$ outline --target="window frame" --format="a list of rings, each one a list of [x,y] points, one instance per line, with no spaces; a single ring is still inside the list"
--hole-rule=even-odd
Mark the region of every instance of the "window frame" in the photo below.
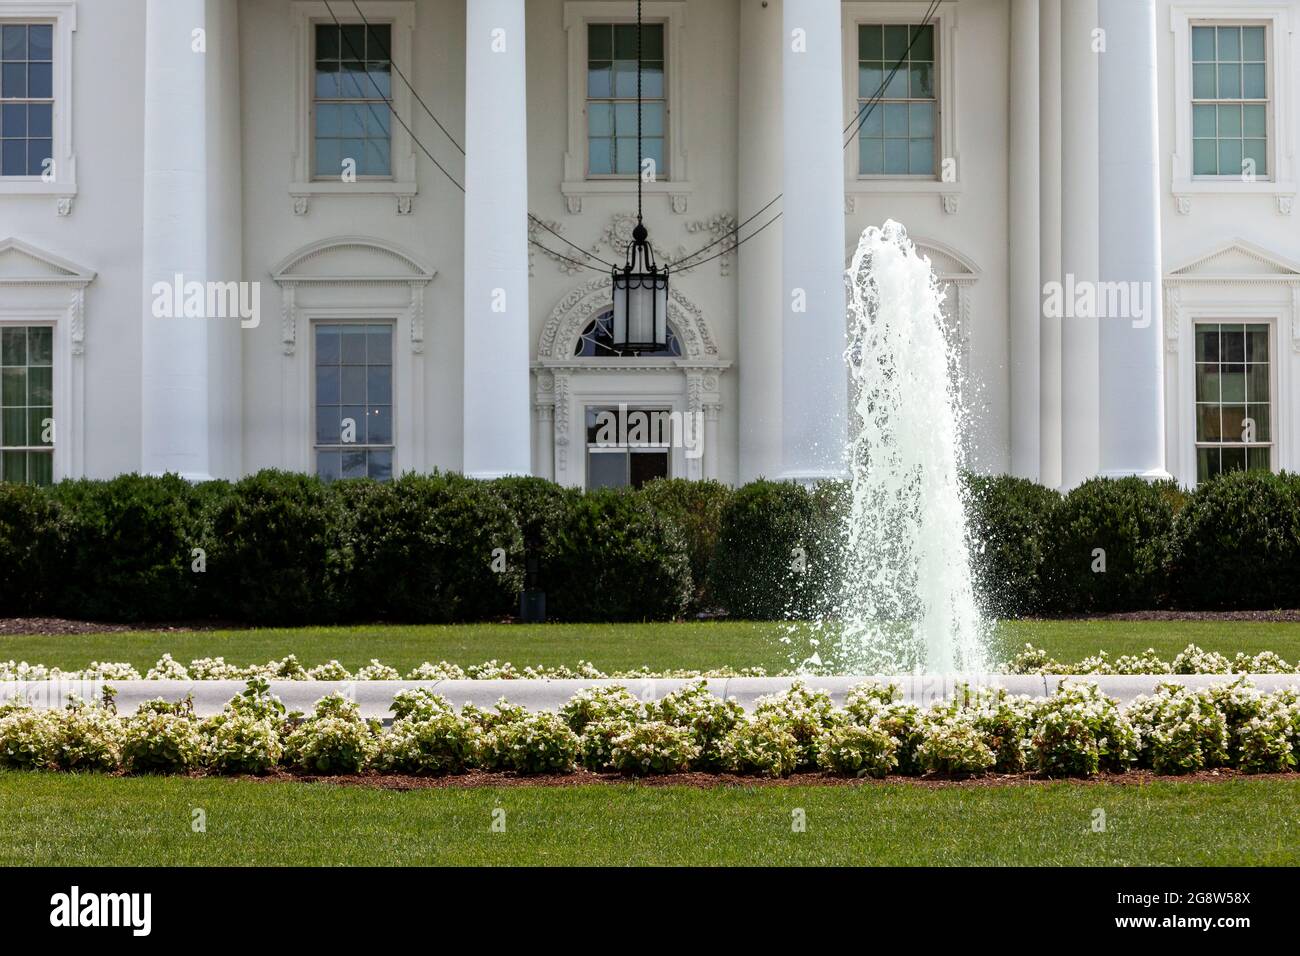
[[[886,194],[940,195],[945,213],[955,214],[964,189],[961,153],[960,98],[957,83],[959,10],[955,4],[941,4],[929,21],[934,30],[935,58],[935,171],[933,175],[915,174],[861,174],[856,142],[844,150],[844,172],[848,211],[852,212],[858,195]],[[850,0],[842,4],[844,119],[846,126],[855,120],[859,111],[858,27],[864,25],[920,25],[930,5],[926,0]],[[953,179],[944,180],[945,163],[953,161]]]
[[[313,200],[336,196],[381,196],[393,198],[397,215],[410,215],[418,188],[418,165],[414,140],[400,122],[393,121],[390,126],[390,177],[357,177],[357,182],[345,183],[338,177],[322,179],[315,178],[315,25],[334,23],[335,16],[344,25],[360,25],[362,21],[350,4],[333,3],[330,8],[321,0],[292,0],[296,63],[293,75],[295,98],[295,139],[291,160],[290,194],[295,215],[306,215]],[[398,63],[412,83],[418,83],[419,68],[412,58],[416,7],[413,0],[367,0],[363,10],[369,22],[391,26],[390,62]],[[411,117],[413,100],[405,82],[392,82],[390,99],[398,116]]]
[[[77,8],[75,0],[0,0],[0,25],[40,24],[53,26],[52,73],[52,153],[54,160],[54,179],[48,182],[40,176],[0,176],[0,195],[51,195],[61,199],[56,211],[63,217],[71,213],[71,199],[77,195],[76,159],[73,144],[72,102],[73,34],[77,28]]]
[[[372,111],[382,111],[388,115],[389,127],[388,145],[389,153],[389,172],[385,174],[363,174],[358,172],[356,176],[357,182],[393,182],[395,166],[394,155],[395,131],[400,125],[393,117],[388,102],[393,100],[396,85],[391,81],[397,76],[392,67],[393,37],[396,31],[395,24],[387,20],[377,21],[373,18],[367,17],[371,26],[385,26],[389,28],[390,93],[387,100],[377,97],[345,98],[322,98],[318,96],[315,87],[315,72],[318,61],[318,27],[336,27],[332,20],[313,22],[311,32],[312,95],[310,109],[310,153],[309,168],[312,183],[327,183],[341,180],[341,171],[332,175],[320,174],[317,169],[318,125],[318,107],[323,103],[331,105],[361,104],[369,106]],[[362,25],[358,22],[350,25],[345,20],[341,26]],[[368,142],[370,138],[362,136],[362,142]],[[367,56],[366,63],[372,62]]]
[[[941,99],[943,74],[942,61],[942,39],[938,24],[932,22],[928,25],[932,32],[933,97],[929,98],[891,98],[883,95],[880,102],[882,107],[890,103],[901,103],[910,107],[914,103],[931,103],[933,107],[932,130],[932,167],[934,171],[930,173],[862,173],[860,157],[861,126],[853,133],[853,143],[845,150],[857,154],[853,167],[857,178],[862,181],[881,180],[914,180],[920,182],[938,181],[942,174],[942,112]],[[920,23],[895,24],[860,21],[854,27],[854,58],[852,62],[855,71],[859,70],[862,62],[858,33],[862,27],[881,27],[896,26],[919,27]],[[855,75],[854,94],[851,116],[855,124],[863,106],[859,78]],[[911,135],[907,139],[910,150]],[[891,66],[887,59],[884,65]]]
[[[589,174],[587,97],[588,31],[589,24],[624,24],[636,22],[636,0],[565,0],[564,25],[567,37],[568,81],[568,133],[561,187],[569,214],[580,214],[586,196],[628,196],[636,181],[636,176]],[[667,195],[672,213],[685,214],[694,187],[689,176],[684,112],[674,107],[685,102],[688,73],[686,26],[687,7],[683,0],[644,0],[643,22],[664,25],[665,114],[664,155],[668,175],[658,175],[654,182],[642,184],[647,196]]]
[[[1295,178],[1295,157],[1286,145],[1294,134],[1290,84],[1280,80],[1293,74],[1291,33],[1293,5],[1280,3],[1209,3],[1177,2],[1170,7],[1170,27],[1173,37],[1173,104],[1174,136],[1170,159],[1172,174],[1170,188],[1179,214],[1190,215],[1196,195],[1254,195],[1274,197],[1278,214],[1291,214],[1297,189]],[[1243,181],[1241,175],[1194,175],[1192,26],[1266,26],[1266,84],[1271,97],[1267,112],[1269,161],[1268,175],[1257,175],[1253,182]]]
[[[1271,54],[1273,25],[1270,21],[1247,20],[1226,20],[1195,18],[1189,22],[1188,43],[1192,43],[1193,31],[1199,27],[1212,27],[1217,32],[1220,27],[1262,27],[1265,32],[1265,97],[1261,100],[1245,97],[1243,84],[1242,96],[1234,99],[1196,97],[1193,83],[1187,107],[1192,114],[1193,151],[1191,158],[1191,174],[1193,181],[1241,181],[1242,171],[1231,174],[1204,174],[1195,172],[1195,134],[1194,115],[1197,105],[1211,105],[1217,107],[1223,105],[1244,107],[1248,105],[1263,105],[1265,109],[1266,164],[1268,169],[1264,175],[1257,174],[1257,180],[1273,181],[1277,152],[1274,131],[1274,102],[1275,82],[1273,60]],[[1189,46],[1188,57],[1193,70],[1196,62]],[[1216,150],[1221,139],[1216,128]],[[1220,62],[1216,49],[1216,69]]]
[[[309,388],[310,446],[311,474],[319,476],[318,455],[321,451],[374,450],[391,452],[390,482],[398,478],[398,387],[397,382],[398,366],[397,349],[399,326],[397,319],[380,317],[359,317],[351,318],[340,315],[333,315],[328,317],[314,317],[309,320]],[[390,334],[390,443],[353,443],[349,445],[340,442],[321,444],[318,439],[318,424],[317,371],[320,367],[317,362],[317,330],[323,326],[343,326],[348,325],[388,327]]]
[[[34,445],[29,442],[22,446],[9,446],[0,444],[0,456],[10,453],[47,454],[50,459],[51,484],[58,480],[58,473],[55,463],[59,457],[59,413],[58,408],[60,383],[59,356],[59,338],[57,321],[49,318],[40,318],[26,323],[20,320],[0,321],[0,333],[8,330],[41,328],[50,330],[51,346],[50,364],[51,376],[49,418],[54,425],[54,441],[47,445]],[[0,440],[3,440],[3,422],[0,420]],[[28,369],[41,366],[31,366],[30,359],[24,367]],[[22,407],[29,412],[31,407],[29,404]],[[5,407],[0,398],[0,412]],[[0,468],[0,482],[4,471]],[[24,484],[34,484],[29,479]]]
[[[1192,420],[1191,438],[1193,471],[1192,476],[1195,483],[1200,482],[1198,457],[1200,449],[1255,448],[1267,448],[1269,452],[1269,472],[1278,472],[1280,418],[1278,414],[1278,362],[1277,323],[1265,317],[1238,316],[1220,317],[1207,313],[1198,314],[1192,318],[1190,328]],[[1239,441],[1202,441],[1196,435],[1200,405],[1205,404],[1217,404],[1221,415],[1224,402],[1221,395],[1216,403],[1200,403],[1196,399],[1197,337],[1200,327],[1210,325],[1263,326],[1268,337],[1269,400],[1269,440],[1250,443]],[[1243,401],[1242,405],[1258,404]],[[1225,364],[1220,358],[1219,365]]]
[[[644,25],[661,27],[663,31],[663,96],[653,98],[642,96],[642,103],[662,103],[664,112],[663,132],[662,137],[664,162],[668,167],[667,173],[660,169],[656,169],[656,177],[671,180],[672,160],[670,139],[671,131],[668,118],[670,113],[669,94],[669,61],[668,38],[669,24],[665,19],[647,21]],[[585,152],[585,178],[592,181],[614,181],[635,182],[640,172],[628,174],[591,172],[590,163],[590,148],[591,136],[589,125],[585,137],[588,148]],[[619,103],[636,104],[636,97],[591,97],[589,81],[584,84],[584,114],[587,114],[593,102],[610,105],[616,108]],[[589,34],[592,27],[608,27],[612,29],[628,24],[617,21],[606,22],[596,18],[586,20],[587,37],[584,41],[585,70],[589,72],[590,66]],[[616,141],[618,136],[610,137]]]
[[[586,420],[587,414],[593,411],[619,411],[620,403],[606,403],[585,401],[582,406],[584,445],[584,489],[592,490],[591,467],[593,455],[622,456],[625,462],[626,484],[615,487],[632,489],[632,455],[639,454],[662,456],[666,464],[665,477],[671,479],[674,475],[673,461],[674,457],[674,446],[670,437],[668,442],[655,443],[634,447],[624,445],[605,447],[591,444]],[[671,415],[674,410],[671,405],[622,402],[627,413],[637,412]]]

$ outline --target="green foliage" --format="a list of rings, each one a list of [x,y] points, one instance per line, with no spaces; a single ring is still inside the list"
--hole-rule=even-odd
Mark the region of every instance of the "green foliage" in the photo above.
[[[1051,516],[1062,500],[1058,492],[1025,479],[1008,476],[967,476],[968,531],[972,545],[972,562],[978,594],[988,612],[999,617],[1017,617],[1041,612],[1046,602],[1042,573],[1046,540]]]
[[[62,549],[56,605],[60,613],[83,619],[124,621],[189,619],[201,615],[203,575],[192,571],[193,549],[202,547],[202,500],[191,484],[173,473],[160,477],[126,474],[108,481],[77,480],[58,483],[49,492],[64,516]]]
[[[60,731],[57,714],[49,711],[35,710],[24,707],[17,707],[0,712],[0,767],[24,770],[54,769],[58,766]]]
[[[1164,484],[1133,477],[1117,479],[1099,478],[1088,480],[1070,492],[1050,514],[1042,567],[1052,608],[1065,613],[1098,613],[1162,607],[1167,589],[1164,574],[1165,553],[1174,518],[1171,489]]]
[[[197,722],[191,711],[162,701],[148,702],[123,723],[122,758],[124,769],[134,773],[182,773],[200,764],[202,746]]]
[[[364,619],[440,623],[508,616],[523,582],[523,540],[510,509],[486,484],[450,474],[418,475],[408,474],[389,484],[369,484],[364,495],[359,495],[349,523],[353,530],[352,590],[355,612]]]
[[[709,569],[714,597],[735,617],[750,619],[781,619],[814,617],[833,606],[839,581],[841,528],[838,522],[844,499],[829,488],[815,494],[795,483],[758,480],[737,490],[722,510],[717,546]]]
[[[1300,574],[1300,474],[1233,471],[1200,484],[1175,523],[1168,562],[1180,606],[1203,609],[1269,609],[1294,606]]]
[[[793,772],[799,763],[800,745],[786,723],[776,713],[766,713],[737,724],[723,739],[720,749],[722,764],[725,768],[734,772],[783,778]]]
[[[442,774],[463,772],[473,761],[479,745],[480,732],[476,724],[448,709],[399,718],[379,740],[376,763],[378,769],[390,772],[418,774]]]
[[[684,612],[691,593],[691,578],[685,543],[675,525],[655,512],[648,503],[634,492],[599,489],[568,499],[564,526],[558,535],[546,544],[542,556],[548,615],[560,621],[638,621],[675,619]]]
[[[0,482],[0,615],[25,615],[49,610],[62,576],[62,553],[65,530],[61,506],[45,490],[32,486]]]
[[[1037,770],[1052,776],[1081,776],[1095,774],[1102,770],[1118,772],[1128,769],[1135,758],[1138,741],[1130,723],[1115,701],[1102,694],[1095,684],[1064,682],[1059,689],[1038,708],[1037,721],[1032,740],[1034,758]]]
[[[485,769],[514,771],[521,774],[566,773],[575,769],[580,739],[560,716],[547,712],[525,713],[521,718],[500,723],[485,733],[481,739],[479,750],[479,762]]]
[[[716,608],[716,599],[711,591],[709,571],[720,533],[723,510],[732,496],[731,488],[716,481],[693,481],[682,479],[660,479],[648,483],[640,489],[640,494],[656,512],[675,525],[686,544],[694,590],[690,606],[693,611],[707,611]]]
[[[661,721],[650,720],[631,724],[612,739],[610,762],[613,768],[625,774],[642,775],[683,772],[689,769],[700,756],[700,747],[690,729]]]
[[[863,726],[851,724],[842,724],[829,730],[819,739],[817,751],[817,767],[832,773],[859,776],[883,777],[897,767],[898,741],[877,725]]]
[[[745,719],[744,709],[732,698],[722,700],[708,691],[706,682],[702,680],[667,695],[649,708],[649,712],[660,720],[689,730],[700,751],[696,763],[702,769],[714,770],[723,765],[721,748],[723,739],[734,727]]]
[[[1229,734],[1226,716],[1216,705],[1215,697],[1206,691],[1190,691],[1178,685],[1166,684],[1159,686],[1154,695],[1139,697],[1126,711],[1136,734],[1139,764],[1161,774],[1182,774],[1225,765],[1228,761]]]
[[[341,583],[348,571],[340,539],[343,513],[340,496],[312,477],[267,469],[242,480],[212,506],[207,577],[226,613],[264,625],[290,625],[335,620],[344,604]]]

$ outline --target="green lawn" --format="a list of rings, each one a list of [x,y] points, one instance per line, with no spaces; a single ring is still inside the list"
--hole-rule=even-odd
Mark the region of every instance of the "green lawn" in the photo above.
[[[309,666],[336,658],[352,670],[376,658],[405,671],[426,660],[446,660],[464,665],[496,659],[520,666],[574,664],[584,659],[607,671],[638,667],[707,669],[726,666],[763,666],[774,672],[790,667],[790,651],[779,641],[791,626],[778,623],[718,622],[622,625],[545,625],[377,626],[168,633],[153,632],[66,636],[0,636],[0,660],[15,659],[76,670],[93,661],[129,661],[143,672],[167,651],[183,663],[196,657],[221,656],[236,664],[260,663],[293,653]],[[997,643],[1005,654],[1029,640],[1063,661],[1075,661],[1104,649],[1111,654],[1138,653],[1152,646],[1168,660],[1190,642],[1228,654],[1272,650],[1291,662],[1300,659],[1300,624],[1227,622],[1016,621],[1000,624]]]
[[[934,789],[896,783],[841,787],[721,787],[710,790],[611,785],[566,788],[448,789],[395,792],[327,785],[217,779],[115,778],[0,772],[0,865],[588,864],[1199,865],[1300,865],[1300,780],[1237,780],[1221,783],[1156,782],[1146,785],[1064,783]],[[493,810],[505,810],[505,833],[492,833]],[[206,834],[191,830],[196,808],[206,813]],[[1093,832],[1094,810],[1105,810],[1106,833]],[[796,810],[803,810],[807,832],[791,832]]]

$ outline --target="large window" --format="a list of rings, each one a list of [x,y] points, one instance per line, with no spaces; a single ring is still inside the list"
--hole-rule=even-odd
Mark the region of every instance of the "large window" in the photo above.
[[[588,175],[593,176],[636,176],[639,172],[637,141],[637,28],[635,24],[607,24],[592,23],[587,25],[587,73]],[[665,74],[664,24],[645,24],[642,28],[642,157],[653,161],[655,178],[666,178],[668,174],[665,149],[667,101]]]
[[[317,473],[326,480],[368,477],[385,481],[392,477],[394,448],[393,433],[393,324],[376,322],[372,323],[317,323],[314,327],[315,355],[315,444]]]
[[[391,25],[372,23],[369,28],[362,24],[317,24],[315,30],[314,129],[314,175],[319,179],[338,178],[350,169],[359,177],[384,178],[392,176],[391,143],[391,113],[388,101],[391,97]]]
[[[40,177],[53,159],[54,76],[53,71],[53,24],[25,24],[5,23],[0,28],[0,175],[7,177]]]
[[[638,488],[652,480],[669,477],[673,425],[668,409],[587,406],[586,411],[587,447],[587,488]]]
[[[1195,375],[1196,413],[1197,479],[1202,481],[1226,471],[1249,469],[1269,470],[1272,465],[1272,396],[1269,325],[1262,323],[1228,323],[1198,322],[1195,327],[1196,369]]]
[[[627,357],[680,357],[682,353],[680,340],[672,326],[668,324],[665,344],[664,348],[651,351],[641,351],[633,355],[614,349],[613,328],[613,311],[610,310],[599,316],[586,326],[575,347],[574,355],[580,357],[620,358]]]
[[[859,174],[865,176],[935,176],[938,145],[935,26],[862,24],[858,25],[858,64]],[[878,97],[878,101],[868,109],[868,104]]]
[[[1269,175],[1269,83],[1267,29],[1264,25],[1202,25],[1192,25],[1193,175],[1242,178],[1247,173],[1263,178]]]
[[[53,328],[48,326],[9,326],[0,329],[0,477],[9,482],[48,485],[53,479],[53,452],[55,437],[53,399]]]

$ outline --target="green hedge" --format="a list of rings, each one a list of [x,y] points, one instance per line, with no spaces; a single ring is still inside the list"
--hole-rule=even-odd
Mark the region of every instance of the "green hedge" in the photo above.
[[[577,491],[534,477],[478,482],[453,474],[404,477],[390,484],[349,480],[326,485],[313,477],[267,470],[239,481],[191,485],[175,476],[69,481],[44,490],[0,483],[0,616],[50,615],[120,621],[238,620],[267,626],[381,620],[433,622],[504,619],[514,613],[528,558],[535,560],[552,619],[574,621],[667,620],[703,610],[756,620],[833,615],[839,594],[848,488],[842,483],[799,484],[761,480],[733,490],[714,482],[658,481],[638,491]],[[1300,576],[1300,475],[1231,472],[1185,493],[1170,482],[1148,483],[1135,478],[1089,480],[1065,496],[1019,478],[967,477],[968,511],[977,581],[989,612],[1001,616],[1098,613],[1159,608],[1266,609],[1296,606]]]

